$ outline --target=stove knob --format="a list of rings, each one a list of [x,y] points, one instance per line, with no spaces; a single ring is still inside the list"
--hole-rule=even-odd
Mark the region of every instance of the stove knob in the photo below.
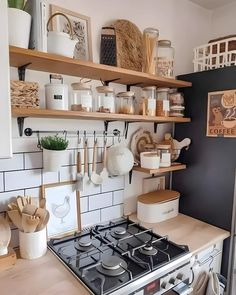
[[[166,282],[162,282],[161,287],[163,289],[168,289],[168,285],[170,285]]]
[[[176,277],[177,280],[182,281],[184,280],[184,274],[180,273],[178,273]]]
[[[169,282],[171,285],[175,285],[176,283],[176,279],[172,277],[173,278],[170,278]]]

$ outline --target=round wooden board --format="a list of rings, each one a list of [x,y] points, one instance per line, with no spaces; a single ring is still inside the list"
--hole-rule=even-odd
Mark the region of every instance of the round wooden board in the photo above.
[[[131,22],[127,20],[119,19],[110,25],[115,28],[116,32],[117,46],[117,66],[123,68],[129,69],[131,70],[142,71],[143,49],[142,33],[136,25]]]

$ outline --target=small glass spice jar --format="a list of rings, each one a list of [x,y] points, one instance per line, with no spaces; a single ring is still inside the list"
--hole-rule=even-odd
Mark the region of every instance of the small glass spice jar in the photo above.
[[[169,94],[170,106],[170,111],[169,115],[171,116],[178,117],[183,117],[184,115],[185,106],[184,101],[184,97],[182,93],[178,92],[175,90]]]
[[[157,52],[157,48],[158,42],[159,32],[157,29],[153,28],[146,28],[143,33],[143,45],[144,51],[143,68],[143,72],[155,75],[156,73]]]
[[[149,86],[142,88],[142,99],[139,108],[139,114],[142,115],[152,116],[156,116],[156,87],[154,86]]]
[[[98,94],[97,95],[97,110],[98,112],[107,113],[115,113],[115,97],[114,90],[112,87],[108,86],[97,86],[96,89]]]
[[[89,84],[80,82],[81,83],[72,83],[71,86],[73,90],[72,89],[71,98],[71,110],[75,111],[92,112],[93,108],[93,96],[92,92],[91,87]]]
[[[174,49],[175,48],[171,47],[171,41],[169,40],[159,40],[158,43],[157,54],[156,73],[157,75],[165,77],[174,77],[173,69],[174,61]]]
[[[116,98],[117,104],[117,113],[124,114],[134,114],[135,110],[135,96],[134,92],[130,91],[126,91],[128,92],[121,92],[117,94],[117,100]]]
[[[169,94],[169,88],[158,88],[157,91],[157,101],[156,112],[156,116],[168,117],[169,115],[170,106],[168,92]]]
[[[160,156],[160,167],[170,167],[171,165],[171,145],[165,145],[159,144],[158,146],[157,144],[158,153]]]

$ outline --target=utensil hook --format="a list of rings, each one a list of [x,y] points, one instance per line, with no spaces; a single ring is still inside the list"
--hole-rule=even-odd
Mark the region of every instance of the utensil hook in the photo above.
[[[80,132],[78,129],[77,133],[78,139],[78,147],[81,143]]]
[[[96,131],[94,129],[94,144],[97,144]]]
[[[104,143],[104,147],[107,143],[107,132],[105,130],[103,133]]]
[[[87,136],[86,130],[84,130],[84,142],[86,145],[88,141]]]
[[[67,138],[67,131],[65,130],[64,129],[63,133],[65,137],[65,141]]]
[[[212,271],[213,270],[212,265],[212,264],[214,260],[214,259],[213,255],[210,255],[211,259],[210,263],[209,264],[209,271]]]
[[[37,138],[38,140],[37,147],[42,150],[42,148],[40,140],[40,134],[38,130],[37,133]]]

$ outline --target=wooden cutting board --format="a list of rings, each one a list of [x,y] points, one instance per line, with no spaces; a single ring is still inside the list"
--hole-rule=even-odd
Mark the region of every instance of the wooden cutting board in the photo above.
[[[142,71],[143,49],[142,33],[136,25],[129,21],[122,19],[118,19],[110,25],[115,28],[117,44],[117,66],[123,68],[129,69],[131,70]]]

